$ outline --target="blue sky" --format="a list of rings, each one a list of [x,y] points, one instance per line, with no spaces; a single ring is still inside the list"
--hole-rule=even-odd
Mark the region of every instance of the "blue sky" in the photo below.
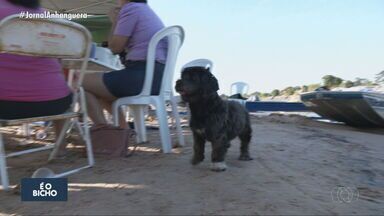
[[[222,93],[229,93],[230,83],[237,81],[245,81],[249,83],[251,88],[250,93],[255,91],[268,92],[290,86],[299,86],[305,84],[318,83],[324,75],[331,74],[353,80],[357,77],[373,79],[375,74],[384,69],[384,0],[232,0],[149,0],[149,4],[161,17],[166,25],[182,25],[186,31],[186,40],[179,57],[178,68],[184,63],[197,58],[209,58],[215,63],[213,72],[219,80]]]

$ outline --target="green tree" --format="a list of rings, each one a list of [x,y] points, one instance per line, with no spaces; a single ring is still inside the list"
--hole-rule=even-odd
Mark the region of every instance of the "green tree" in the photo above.
[[[294,94],[295,93],[295,89],[292,87],[288,87],[282,91],[284,92],[284,93],[289,96]]]
[[[367,79],[363,78],[356,78],[354,82],[354,86],[371,86],[373,83]]]
[[[263,93],[262,92],[261,97],[266,98],[271,96],[271,94],[269,93]]]
[[[354,83],[353,82],[348,80],[348,81],[345,82],[344,85],[345,88],[350,88],[354,86]]]
[[[253,92],[255,93],[250,94],[250,96],[256,96],[260,97],[262,93],[258,92]]]
[[[276,89],[272,91],[271,94],[272,97],[275,97],[280,95],[280,91],[277,89]]]
[[[344,80],[338,77],[336,77],[332,75],[327,75],[322,78],[324,86],[327,86],[329,88],[341,86],[339,85],[342,84],[343,81]]]
[[[308,86],[308,90],[310,91],[313,91],[321,86],[320,84],[311,84]]]

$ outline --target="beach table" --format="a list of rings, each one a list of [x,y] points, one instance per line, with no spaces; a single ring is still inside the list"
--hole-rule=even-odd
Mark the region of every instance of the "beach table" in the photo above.
[[[88,63],[88,66],[86,71],[87,73],[104,72],[108,72],[116,70],[120,70],[124,68],[123,67],[115,66],[116,65],[111,65],[107,63],[94,59],[90,59]],[[63,68],[70,69],[79,70],[81,67],[81,61],[79,61],[75,59],[63,59],[61,63],[62,63]]]
[[[102,59],[108,59],[106,60],[101,60],[94,58],[89,58],[88,65],[87,69],[86,69],[85,73],[101,73],[114,71],[123,69],[124,67],[123,65],[114,63],[113,65],[111,61],[107,61],[113,59],[114,55],[111,54],[111,56],[105,56],[106,55],[110,55],[104,53],[105,58]],[[70,71],[67,78],[68,79],[68,83],[71,87],[73,81],[75,72],[76,70],[80,70],[82,62],[75,59],[65,59],[61,60],[62,67]]]
[[[93,58],[89,58],[88,65],[86,71],[85,69],[85,73],[100,73],[109,72],[117,70],[120,70],[124,68],[123,66],[113,65],[110,64],[104,61],[101,61]],[[62,59],[61,62],[63,68],[70,71],[67,78],[69,80],[67,81],[69,86],[72,86],[75,75],[75,71],[80,70],[81,68],[82,62],[76,59]],[[71,128],[76,125],[77,127],[81,126],[77,124],[78,123],[73,121],[71,124],[70,128]]]

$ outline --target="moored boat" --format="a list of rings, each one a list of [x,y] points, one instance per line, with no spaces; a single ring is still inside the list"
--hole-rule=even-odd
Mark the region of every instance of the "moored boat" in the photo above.
[[[384,93],[370,92],[346,91],[318,91],[316,92],[305,93],[301,95],[301,99],[306,106],[312,111],[323,117],[336,121],[343,122],[349,125],[359,127],[384,127]]]

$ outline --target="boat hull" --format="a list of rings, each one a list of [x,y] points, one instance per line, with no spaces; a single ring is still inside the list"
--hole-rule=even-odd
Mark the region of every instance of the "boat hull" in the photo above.
[[[384,94],[367,92],[342,92],[322,91],[320,92],[313,92],[302,94],[301,99],[306,106],[312,111],[323,117],[336,121],[343,122],[349,125],[357,127],[384,127]]]

